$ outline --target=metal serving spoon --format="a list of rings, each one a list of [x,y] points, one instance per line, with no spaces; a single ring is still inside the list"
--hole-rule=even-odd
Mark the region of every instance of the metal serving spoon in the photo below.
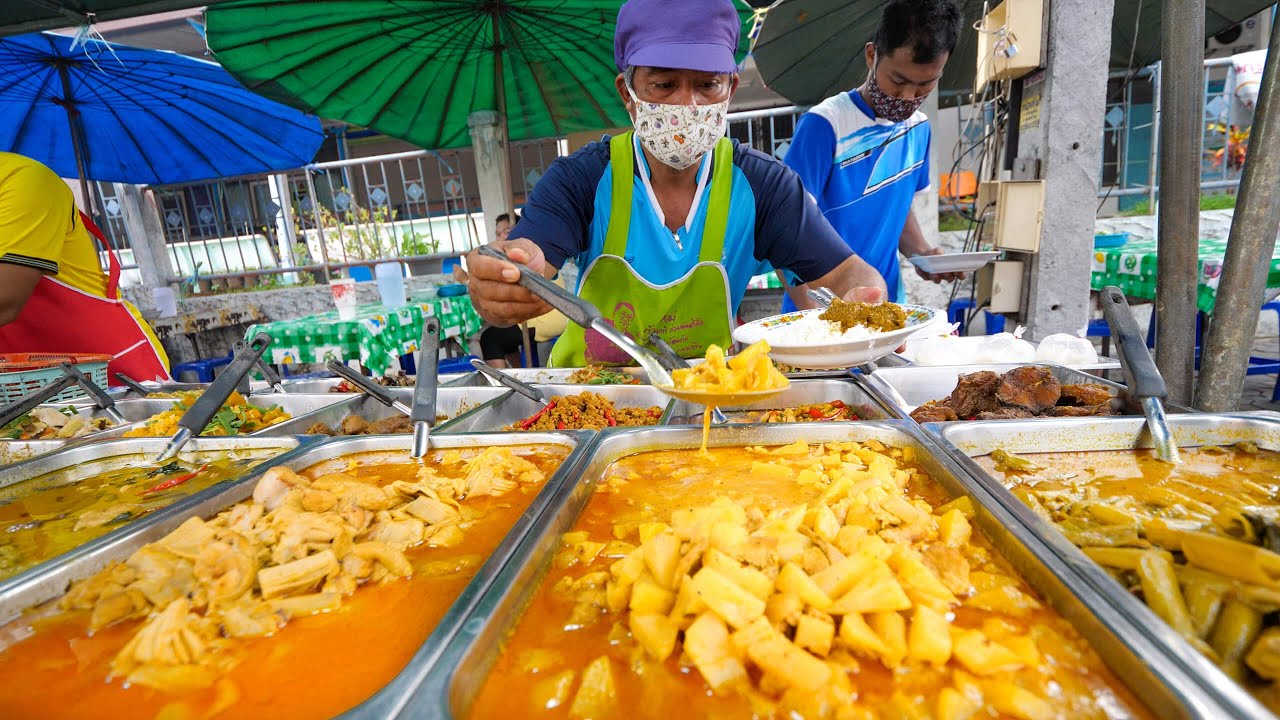
[[[1129,396],[1140,402],[1150,431],[1158,459],[1175,464],[1181,463],[1177,445],[1173,438],[1162,401],[1168,394],[1167,387],[1144,341],[1138,326],[1131,313],[1126,297],[1118,287],[1108,286],[1101,291],[1100,300],[1104,316],[1116,341],[1116,346],[1125,376]]]
[[[488,365],[479,359],[472,359],[471,364],[474,369],[487,377],[536,402],[545,407],[550,404],[542,391],[499,370]]]
[[[439,319],[433,316],[424,318],[422,337],[410,418],[413,423],[413,432],[412,457],[416,459],[423,457],[429,447],[429,433],[435,422],[438,388],[438,357],[441,327]]]
[[[656,333],[651,333],[649,337],[649,343],[657,349],[661,357],[666,361],[666,365],[672,369],[692,367],[687,360],[682,357]],[[719,425],[728,424],[728,419],[718,407],[711,407],[713,423]]]
[[[325,367],[361,390],[385,406],[395,409],[407,417],[412,415],[412,409],[397,399],[383,386],[336,360],[330,360]]]
[[[513,262],[501,251],[489,245],[479,247],[478,253],[513,264],[520,272],[519,284],[585,329],[594,329],[630,355],[647,373],[652,386],[667,395],[704,406],[741,406],[768,399],[786,390],[789,385],[767,390],[726,392],[691,390],[675,387],[670,374],[655,354],[615,329],[594,305],[563,289],[522,264]]]

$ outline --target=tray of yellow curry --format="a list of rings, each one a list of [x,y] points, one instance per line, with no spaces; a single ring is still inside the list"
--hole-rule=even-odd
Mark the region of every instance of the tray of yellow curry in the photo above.
[[[1267,719],[1280,712],[1280,499],[1280,424],[1274,417],[1186,415],[1170,415],[1170,427],[1181,450],[1181,465],[1166,464],[1154,458],[1142,419],[1064,420],[1012,424],[979,422],[957,426],[925,426],[942,437],[979,480],[1113,603],[1188,668],[1188,672],[1213,688],[1228,709],[1221,717]]]
[[[526,434],[515,438],[433,435],[429,454],[419,462],[409,458],[410,438],[389,436],[327,439],[267,470],[254,482],[240,483],[108,549],[63,577],[54,598],[0,630],[0,717],[153,718],[327,718],[342,714],[379,719],[392,716],[493,575],[506,562],[515,544],[577,461],[576,449],[583,435]],[[29,607],[21,598],[4,598],[7,607]]]
[[[242,441],[203,439],[192,443],[174,460],[159,465],[152,460],[165,444],[163,440],[118,440],[67,448],[6,467],[0,480],[0,623],[12,613],[6,598],[26,593],[30,588],[66,582],[65,570],[79,558],[94,556],[102,546],[125,530],[135,530],[142,519],[176,505],[205,490],[249,475],[261,464],[300,447],[296,438],[266,438]]]
[[[470,718],[598,718],[745,717],[768,718],[1209,718],[1215,710],[1202,691],[1089,589],[1064,584],[1069,571],[940,454],[920,430],[898,421],[716,428],[704,454],[699,429],[674,427],[606,433],[584,465],[579,483],[565,490],[485,596],[399,717]]]

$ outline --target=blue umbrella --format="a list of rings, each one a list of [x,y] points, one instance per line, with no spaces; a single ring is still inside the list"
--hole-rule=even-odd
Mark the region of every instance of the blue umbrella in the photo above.
[[[323,139],[319,119],[251,93],[216,64],[173,53],[47,33],[39,33],[0,39],[0,148],[41,161],[63,177],[138,184],[169,184],[300,167],[312,160]]]

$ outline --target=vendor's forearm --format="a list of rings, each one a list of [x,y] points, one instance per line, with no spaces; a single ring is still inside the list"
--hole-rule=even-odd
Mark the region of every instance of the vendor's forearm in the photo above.
[[[913,213],[909,212],[900,238],[899,247],[902,254],[907,257],[913,257],[931,251],[932,247],[926,239],[920,226]]]
[[[875,269],[856,255],[851,255],[831,272],[809,283],[810,287],[826,287],[842,298],[851,290],[858,287],[875,287],[885,291],[887,288],[884,278]]]
[[[40,270],[26,266],[8,263],[0,263],[0,326],[13,322],[18,318],[30,296],[44,274]]]

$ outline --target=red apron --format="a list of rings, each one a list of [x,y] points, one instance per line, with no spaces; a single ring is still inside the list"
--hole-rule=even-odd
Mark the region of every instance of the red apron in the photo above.
[[[121,270],[119,260],[99,229],[85,214],[81,213],[82,222],[91,235],[105,248],[108,258],[108,280],[105,298],[84,292],[47,275],[40,280],[15,321],[0,327],[0,351],[81,354],[111,354],[114,359],[108,363],[109,385],[119,385],[114,373],[121,372],[136,380],[170,380],[169,373],[137,318],[132,315],[119,295],[118,284]]]

